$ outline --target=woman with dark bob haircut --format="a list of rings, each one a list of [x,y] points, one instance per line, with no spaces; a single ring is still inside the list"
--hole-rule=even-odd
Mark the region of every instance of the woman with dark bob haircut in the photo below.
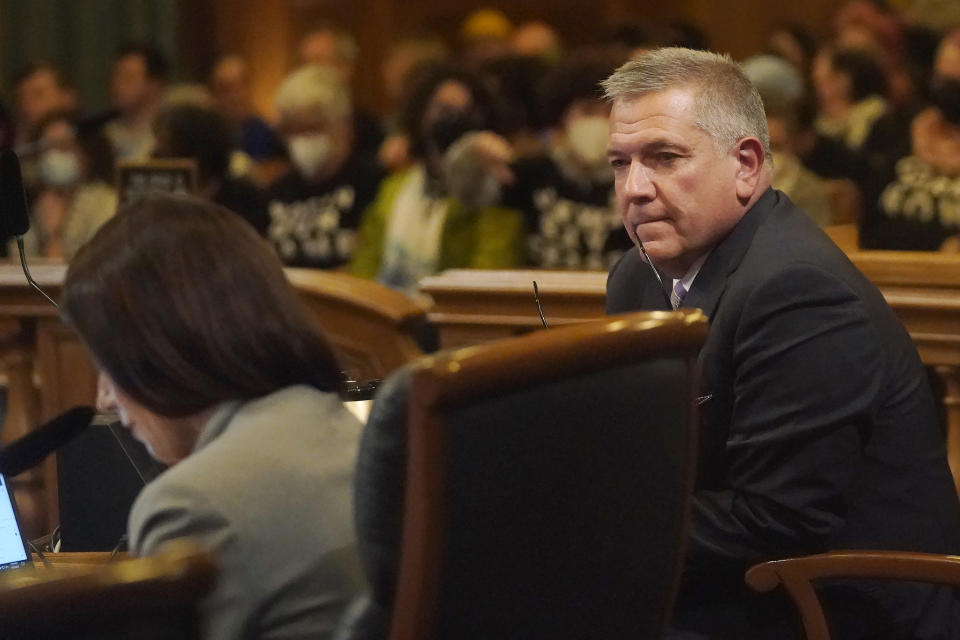
[[[221,569],[217,587],[204,606],[207,638],[329,638],[346,604],[360,589],[359,569],[354,558],[350,488],[360,426],[339,400],[341,373],[329,346],[284,276],[279,260],[250,226],[226,209],[198,199],[156,194],[125,206],[78,253],[68,269],[63,296],[64,317],[79,332],[100,372],[98,407],[117,412],[125,426],[170,468],[142,490],[131,511],[127,530],[132,552],[147,556],[172,538],[191,537],[217,554]]]

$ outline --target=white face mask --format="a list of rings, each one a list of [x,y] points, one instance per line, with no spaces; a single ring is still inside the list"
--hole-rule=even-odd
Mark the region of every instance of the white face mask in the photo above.
[[[72,152],[56,149],[49,149],[41,155],[39,168],[41,180],[48,186],[59,187],[64,187],[72,185],[79,181],[80,175],[80,164],[76,154]]]
[[[606,153],[609,135],[609,127],[608,118],[601,116],[581,116],[573,119],[568,126],[566,132],[569,148],[588,166],[606,165]]]
[[[292,162],[303,177],[308,178],[314,177],[327,161],[332,151],[332,140],[328,134],[318,133],[292,136],[287,143]]]

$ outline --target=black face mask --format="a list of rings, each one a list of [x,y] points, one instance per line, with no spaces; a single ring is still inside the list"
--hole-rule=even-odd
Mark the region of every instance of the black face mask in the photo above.
[[[946,120],[952,124],[960,126],[960,79],[954,78],[935,78],[932,84],[931,91],[932,98],[935,105],[942,114]]]
[[[485,128],[484,118],[479,111],[472,109],[449,111],[441,115],[429,128],[427,135],[430,146],[439,153],[445,152],[455,141],[468,132],[481,130]]]

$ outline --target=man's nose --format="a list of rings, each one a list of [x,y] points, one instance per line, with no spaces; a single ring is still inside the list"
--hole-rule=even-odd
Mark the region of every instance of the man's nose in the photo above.
[[[647,169],[642,162],[632,160],[623,187],[625,196],[630,200],[645,202],[654,199],[656,194],[656,190],[655,186],[648,176]]]

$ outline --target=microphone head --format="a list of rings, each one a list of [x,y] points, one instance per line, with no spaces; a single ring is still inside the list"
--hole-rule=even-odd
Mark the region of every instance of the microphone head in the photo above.
[[[95,414],[94,408],[86,406],[77,406],[55,417],[26,435],[0,449],[0,473],[9,476],[15,476],[38,464],[48,455],[66,444],[89,426]]]
[[[30,228],[29,214],[19,158],[13,150],[5,149],[0,152],[0,220],[2,220],[2,229],[6,238],[24,235]]]

